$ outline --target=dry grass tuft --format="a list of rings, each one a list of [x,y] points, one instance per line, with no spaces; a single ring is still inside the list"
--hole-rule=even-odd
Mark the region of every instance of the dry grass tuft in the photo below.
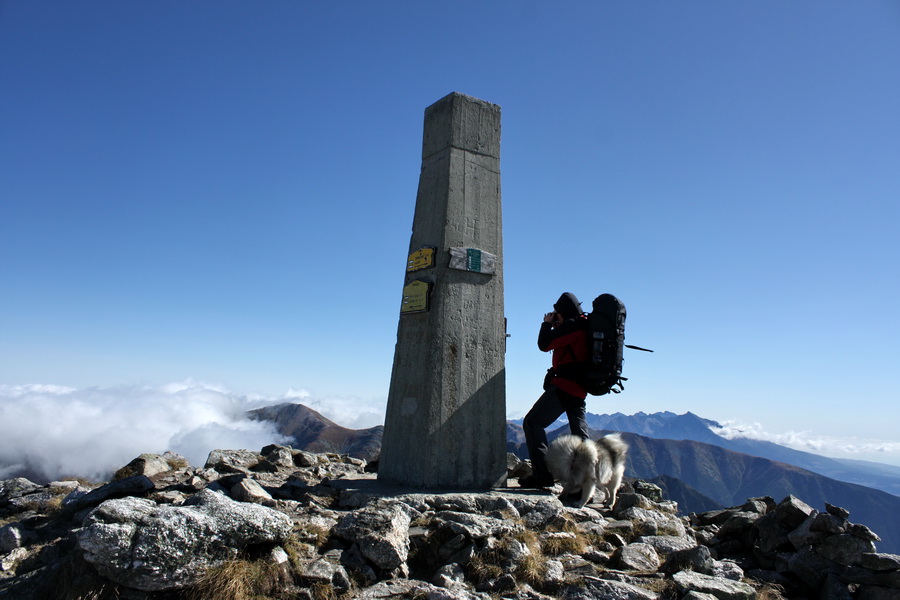
[[[517,579],[534,587],[541,588],[544,582],[545,566],[545,558],[539,554],[532,553],[532,554],[525,556],[517,566],[516,571]]]
[[[761,584],[752,580],[747,582],[757,588],[756,600],[784,600],[787,598],[782,587],[776,584],[764,583]]]
[[[481,552],[472,556],[467,566],[470,574],[476,581],[483,583],[501,576],[504,574],[504,570],[498,563],[498,558],[495,552],[490,551],[488,552]]]
[[[176,471],[188,469],[192,465],[183,457],[169,457],[165,460],[171,468]]]
[[[330,529],[306,523],[302,525],[294,530],[294,535],[301,541],[311,544],[317,549],[321,549],[328,541],[330,537]]]
[[[253,561],[239,559],[226,562],[219,566],[209,569],[203,576],[185,595],[186,600],[262,600],[278,590],[282,585],[282,573],[278,567],[263,561]]]
[[[333,586],[329,584],[320,582],[314,583],[310,589],[311,594],[314,600],[339,600],[339,595],[335,590]]]
[[[576,533],[570,537],[546,537],[541,540],[541,549],[546,555],[555,556],[568,553],[571,554],[580,554],[586,551],[587,547],[590,545],[585,536]]]
[[[532,553],[540,553],[540,541],[537,533],[529,529],[525,529],[514,536],[515,539],[527,546]]]

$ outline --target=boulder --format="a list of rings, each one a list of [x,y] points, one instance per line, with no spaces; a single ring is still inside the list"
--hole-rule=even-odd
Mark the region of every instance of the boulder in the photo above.
[[[900,570],[900,555],[881,553],[862,553],[860,563],[862,567],[876,571],[895,571]]]
[[[144,591],[158,591],[182,588],[195,582],[208,568],[237,557],[242,550],[255,545],[280,543],[290,535],[293,523],[287,515],[262,506],[235,502],[225,496],[205,489],[196,494],[181,506],[159,505],[150,500],[132,497],[105,501],[89,514],[82,529],[77,534],[77,544],[87,562],[91,563],[101,575],[120,585]]]
[[[445,522],[451,531],[457,534],[461,534],[471,539],[476,540],[513,534],[520,532],[524,529],[522,525],[511,520],[475,514],[464,513],[452,511],[440,511],[435,514],[436,518]]]
[[[262,458],[261,454],[247,450],[214,450],[209,454],[204,469],[212,469],[222,474],[233,473],[240,473],[249,474],[260,462]]]
[[[831,535],[816,547],[816,552],[822,556],[839,564],[847,566],[855,566],[861,563],[863,553],[875,553],[875,547],[872,541],[862,539],[853,535],[847,534]]]
[[[243,502],[257,503],[271,506],[274,505],[274,500],[270,494],[255,480],[248,478],[244,478],[231,488],[231,494],[234,499]]]
[[[568,586],[563,592],[561,596],[564,600],[658,600],[660,596],[656,593],[641,587],[625,582],[601,579],[594,577],[585,577],[581,586]]]
[[[645,543],[630,543],[617,551],[615,556],[621,568],[629,570],[644,571],[656,571],[660,565],[660,560],[659,555],[654,547]]]
[[[172,465],[168,459],[158,454],[145,453],[134,459],[124,467],[118,470],[114,479],[121,479],[136,475],[143,475],[147,477],[153,477],[173,470]],[[186,459],[180,459],[187,465]]]
[[[720,600],[753,600],[756,596],[756,592],[753,587],[745,583],[689,571],[683,571],[675,574],[673,578],[677,586],[682,593],[696,592],[710,594]]]
[[[408,533],[411,520],[408,507],[398,502],[385,501],[371,503],[358,510],[347,514],[338,522],[333,531],[336,536],[348,542],[357,544],[361,553],[378,568],[387,571],[395,570],[405,564],[408,556],[410,543]]]
[[[21,523],[14,522],[0,527],[0,554],[7,554],[18,548],[25,546],[32,534],[23,527]]]
[[[107,483],[86,493],[76,490],[64,498],[62,502],[63,508],[68,514],[95,507],[108,500],[128,497],[141,496],[154,489],[155,485],[151,479],[144,475],[136,475]]]
[[[775,513],[780,523],[788,529],[792,530],[797,527],[808,517],[817,511],[801,500],[790,494],[776,506]]]

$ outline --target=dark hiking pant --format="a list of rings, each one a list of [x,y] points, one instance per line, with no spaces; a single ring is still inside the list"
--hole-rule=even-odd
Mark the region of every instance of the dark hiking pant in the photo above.
[[[524,419],[523,426],[526,443],[535,476],[542,478],[550,477],[546,464],[546,454],[548,447],[548,441],[545,429],[558,419],[563,413],[567,414],[571,433],[584,439],[589,438],[588,428],[585,417],[586,409],[585,399],[580,399],[564,392],[554,385],[550,385],[527,414]]]

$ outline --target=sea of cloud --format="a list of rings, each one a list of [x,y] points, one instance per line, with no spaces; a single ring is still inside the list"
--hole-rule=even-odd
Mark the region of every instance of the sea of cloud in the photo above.
[[[101,481],[142,453],[160,453],[170,450],[183,456],[193,465],[203,465],[210,451],[216,449],[259,449],[268,444],[285,441],[270,423],[252,420],[246,414],[249,409],[286,402],[303,403],[340,425],[356,429],[383,422],[384,410],[375,403],[366,403],[363,409],[354,399],[316,399],[304,390],[291,390],[279,397],[237,394],[220,386],[190,381],[158,386],[124,386],[80,389],[49,385],[0,385],[0,479],[23,475],[47,481],[70,476]]]
[[[767,441],[798,450],[830,457],[872,461],[896,465],[900,465],[900,442],[850,437],[827,436],[808,431],[800,431],[774,432],[766,429],[759,422],[749,423],[737,421],[727,421],[722,424],[721,428],[712,428],[713,432],[726,439],[745,438]]]

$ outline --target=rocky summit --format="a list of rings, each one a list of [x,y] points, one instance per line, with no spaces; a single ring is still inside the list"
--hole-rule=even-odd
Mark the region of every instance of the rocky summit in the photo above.
[[[121,469],[112,481],[99,485],[71,480],[40,485],[23,478],[0,481],[0,598],[20,600],[223,600],[300,599],[307,600],[415,598],[439,600],[496,599],[682,599],[686,600],[797,599],[900,599],[900,556],[877,552],[878,534],[852,521],[847,510],[829,504],[817,509],[796,498],[750,498],[743,505],[686,516],[651,482],[627,480],[613,509],[593,504],[577,509],[550,492],[517,488],[516,479],[529,471],[527,463],[509,455],[510,487],[486,492],[424,491],[383,486],[364,460],[336,454],[318,454],[270,444],[259,452],[222,449],[212,452],[203,468],[193,468],[177,454],[142,455]]]

